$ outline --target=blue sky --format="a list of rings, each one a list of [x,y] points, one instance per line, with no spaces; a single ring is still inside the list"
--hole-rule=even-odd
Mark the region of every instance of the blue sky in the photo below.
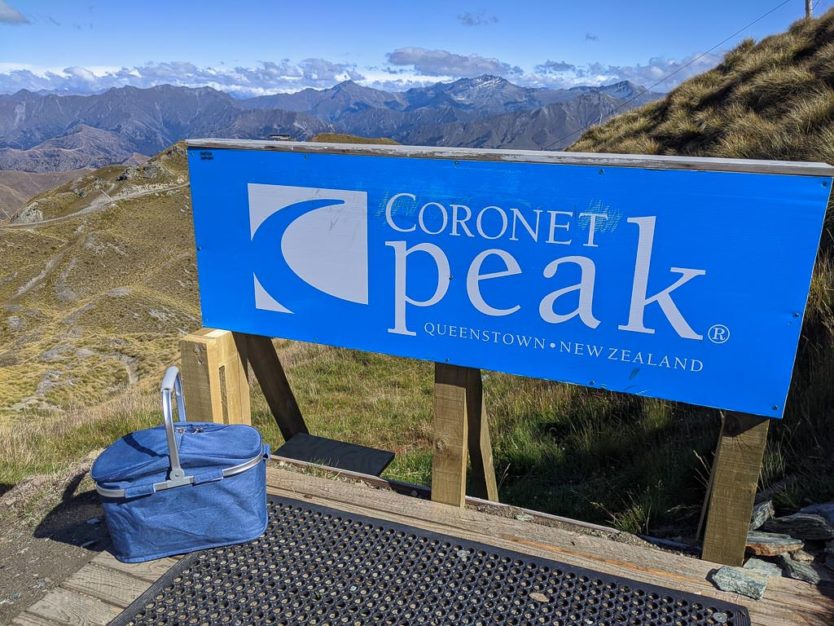
[[[24,88],[86,93],[126,84],[145,86],[166,82],[187,85],[210,85],[245,96],[311,87],[326,87],[349,78],[366,85],[394,89],[485,73],[500,74],[519,84],[550,86],[606,83],[627,78],[649,86],[781,4],[783,0],[598,0],[498,1],[374,0],[289,2],[258,0],[219,1],[161,0],[93,2],[58,0],[0,0],[0,93]],[[803,0],[791,0],[748,29],[657,87],[661,91],[715,64],[723,53],[745,37],[759,38],[782,30],[803,14]],[[818,0],[817,14],[834,7],[834,0]]]

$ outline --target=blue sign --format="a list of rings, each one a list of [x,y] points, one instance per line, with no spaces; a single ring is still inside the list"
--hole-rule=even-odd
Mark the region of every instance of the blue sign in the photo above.
[[[305,152],[296,145],[292,150],[188,149],[203,322],[207,326],[487,369],[773,417],[782,417],[831,182],[827,176],[559,164],[494,160],[461,160]]]

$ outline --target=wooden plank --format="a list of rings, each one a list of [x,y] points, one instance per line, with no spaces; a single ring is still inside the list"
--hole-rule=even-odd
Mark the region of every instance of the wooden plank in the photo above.
[[[470,491],[473,496],[492,501],[498,501],[498,490],[493,462],[492,447],[489,429],[487,413],[485,409],[481,370],[473,368],[467,368],[466,395],[466,404],[469,456],[472,470]]]
[[[465,503],[468,436],[467,401],[467,387],[470,377],[469,368],[439,363],[435,363],[432,479],[432,501],[463,507]]]
[[[491,515],[467,508],[450,507],[361,484],[330,480],[270,467],[267,472],[269,493],[395,522],[567,563],[601,572],[737,603],[749,609],[754,626],[793,626],[797,624],[828,626],[834,622],[834,601],[812,585],[785,578],[771,578],[765,597],[758,601],[717,590],[706,578],[715,565],[697,559],[645,546],[619,542],[594,534],[573,532],[560,528]]]
[[[834,167],[825,163],[788,161],[668,156],[660,155],[608,154],[571,152],[435,147],[392,145],[286,142],[255,140],[200,138],[186,141],[187,147],[201,149],[226,149],[265,150],[279,152],[292,152],[434,159],[521,162],[573,165],[624,167],[673,170],[716,171],[752,173],[783,174],[830,177],[834,176]]]
[[[247,356],[253,372],[260,385],[261,389],[285,441],[289,441],[296,434],[309,432],[288,381],[284,370],[271,339],[263,336],[243,334],[239,334],[241,341],[245,342]]]
[[[278,468],[286,466],[295,471],[315,471],[317,476],[333,479],[349,478],[356,482],[360,482],[378,489],[388,490],[406,496],[431,499],[431,488],[426,486],[347,470],[334,470],[323,465],[272,455]],[[539,520],[543,523],[582,529],[592,530],[600,536],[618,536],[622,532],[610,527],[498,502],[467,495],[465,499],[465,505],[498,515],[514,517],[520,515],[528,517],[528,521]],[[640,535],[650,544],[667,540]]]
[[[306,433],[298,433],[274,452],[274,456],[314,463],[334,468],[378,476],[388,466],[395,456],[392,452],[325,438],[310,435]]]
[[[245,349],[230,331],[211,329],[202,329],[183,338],[180,343],[182,375],[187,416],[190,421],[208,421],[220,423],[238,423],[251,424],[250,394]]]
[[[59,623],[28,612],[29,611],[24,611],[24,612],[15,617],[11,622],[14,626],[55,626]]]
[[[744,557],[746,539],[767,439],[769,419],[740,413],[728,413],[723,418],[719,444],[713,464],[706,527],[702,555],[703,560],[730,565],[741,565]]]
[[[113,605],[124,608],[150,587],[150,582],[133,576],[124,572],[95,564],[89,563],[61,584],[63,588],[70,590],[80,592]]]
[[[103,568],[107,568],[128,574],[133,577],[150,582],[154,582],[163,575],[176,563],[178,559],[170,558],[157,559],[141,563],[124,563],[115,558],[113,555],[106,551],[100,553],[92,559],[91,563]]]
[[[27,615],[45,619],[52,623],[80,626],[92,626],[108,624],[112,620],[123,610],[117,606],[104,602],[87,594],[62,588],[57,588],[33,605],[26,611]]]

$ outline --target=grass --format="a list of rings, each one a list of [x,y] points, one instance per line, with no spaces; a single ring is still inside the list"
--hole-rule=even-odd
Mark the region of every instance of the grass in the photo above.
[[[37,196],[30,204],[37,204],[45,219],[62,218],[58,221],[29,228],[0,230],[0,255],[9,271],[0,278],[0,415],[13,419],[22,409],[59,413],[71,406],[94,406],[123,391],[128,382],[149,374],[156,376],[162,366],[176,357],[176,336],[199,325],[191,217],[186,189],[178,186],[187,181],[184,151],[176,146],[159,154],[149,164],[127,169],[119,166],[106,167]],[[115,200],[99,211],[67,217],[86,208],[104,193]]]
[[[66,410],[59,419],[48,419],[41,415],[30,413],[0,423],[0,439],[3,443],[4,452],[0,459],[0,493],[32,474],[49,474],[61,471],[93,450],[105,447],[127,432],[156,424],[160,420],[157,398],[145,389],[135,388],[110,402],[102,404],[94,408],[86,407]]]
[[[326,143],[346,143],[395,145],[399,143],[392,139],[383,137],[367,137],[338,133],[321,133],[312,138],[312,141]]]
[[[738,158],[804,160],[834,163],[834,10],[815,20],[797,22],[786,33],[770,37],[758,43],[748,40],[729,53],[717,68],[681,84],[665,100],[627,113],[589,131],[570,149],[585,151],[632,152],[652,151],[657,154],[715,156]],[[834,211],[829,207],[800,342],[793,383],[784,420],[774,423],[767,448],[761,481],[764,486],[789,477],[790,488],[778,496],[778,504],[786,508],[834,498],[834,410],[834,284]],[[682,413],[691,413],[698,424],[701,412],[687,407]],[[691,423],[688,416],[680,423]]]
[[[694,525],[697,506],[680,506],[696,502],[704,490],[699,458],[713,447],[718,419],[706,410],[697,421],[671,404],[656,401],[640,402],[631,396],[590,392],[577,387],[487,372],[484,383],[502,502],[611,525],[634,532]],[[323,436],[391,450],[397,454],[385,476],[428,486],[431,480],[431,436],[433,367],[431,363],[293,342],[279,342],[278,349],[311,432]],[[112,402],[93,408],[70,410],[57,419],[31,413],[0,425],[0,439],[8,444],[0,462],[0,485],[13,485],[27,475],[57,471],[96,448],[103,447],[126,432],[160,422],[156,391],[136,386]],[[253,422],[275,448],[283,440],[261,394],[256,388],[253,398]]]

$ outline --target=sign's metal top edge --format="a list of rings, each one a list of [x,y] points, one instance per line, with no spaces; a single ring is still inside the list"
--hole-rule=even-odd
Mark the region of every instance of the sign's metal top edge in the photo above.
[[[627,167],[668,170],[714,171],[811,176],[834,177],[834,166],[820,162],[733,159],[723,158],[571,152],[461,148],[378,144],[352,144],[204,138],[185,140],[188,148],[256,150],[326,154],[345,154],[413,158],[541,163],[573,165]]]

